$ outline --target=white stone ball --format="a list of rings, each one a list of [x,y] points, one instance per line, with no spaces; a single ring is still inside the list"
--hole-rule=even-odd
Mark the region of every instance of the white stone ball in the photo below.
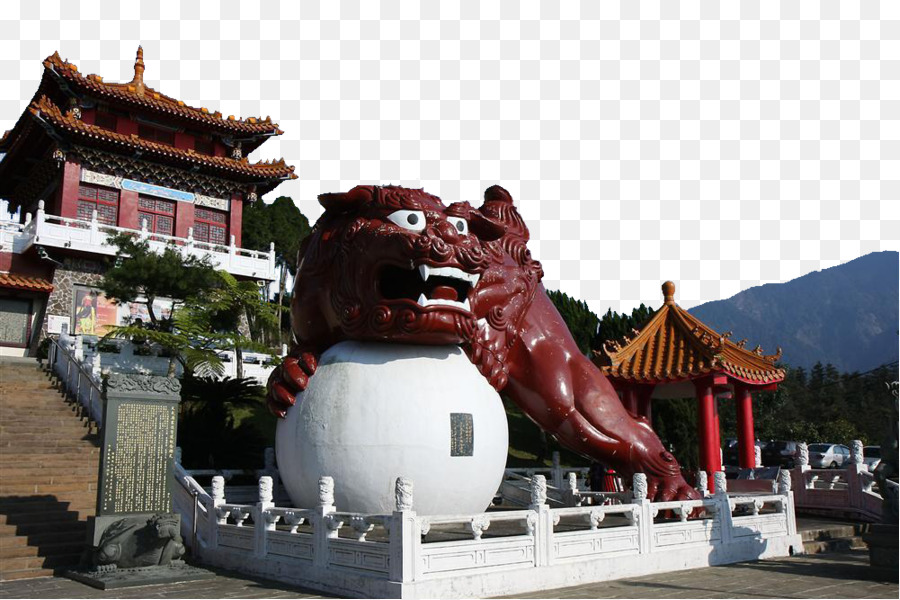
[[[295,506],[309,509],[318,503],[318,478],[328,475],[334,478],[335,505],[341,511],[381,514],[391,513],[395,507],[394,483],[397,477],[406,477],[413,482],[413,510],[424,515],[478,513],[488,508],[502,480],[508,451],[508,425],[502,400],[457,346],[421,346],[381,343],[341,342],[321,355],[317,371],[277,428],[276,447],[280,477]]]

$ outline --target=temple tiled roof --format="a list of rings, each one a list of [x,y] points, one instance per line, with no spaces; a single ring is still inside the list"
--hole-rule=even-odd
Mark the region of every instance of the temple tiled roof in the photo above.
[[[22,276],[9,273],[0,273],[0,288],[9,288],[29,291],[46,292],[50,293],[53,289],[53,285],[48,281],[42,278]]]
[[[595,352],[594,361],[606,375],[612,378],[642,383],[660,383],[691,379],[714,373],[724,373],[738,380],[759,385],[779,382],[784,379],[785,371],[774,364],[781,356],[780,347],[775,355],[764,356],[759,346],[752,351],[744,348],[745,340],[735,343],[729,340],[731,331],[720,335],[674,303],[675,284],[666,281],[663,285],[665,303],[639,332],[635,331],[633,337],[607,343],[600,352]]]
[[[105,99],[151,111],[194,121],[206,126],[232,132],[240,137],[244,135],[279,135],[283,133],[269,117],[240,119],[233,116],[223,117],[221,112],[189,106],[182,101],[165,95],[145,85],[143,81],[143,50],[139,47],[135,67],[135,77],[130,83],[107,83],[98,75],[84,75],[78,71],[76,65],[62,59],[57,51],[42,62],[46,68],[60,77],[69,85],[83,92]]]
[[[293,166],[287,165],[283,159],[253,163],[244,158],[238,159],[222,156],[211,156],[195,152],[191,149],[183,149],[131,135],[120,134],[82,121],[72,114],[64,114],[48,97],[44,96],[29,105],[28,112],[42,124],[58,133],[64,133],[66,138],[88,145],[97,145],[111,148],[120,152],[124,150],[140,150],[160,157],[191,166],[204,167],[222,172],[269,180],[278,179],[296,179]]]

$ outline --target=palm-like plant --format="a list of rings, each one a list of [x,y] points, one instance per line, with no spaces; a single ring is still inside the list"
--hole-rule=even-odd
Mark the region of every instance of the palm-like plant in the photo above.
[[[272,327],[277,326],[279,316],[274,315],[269,304],[263,300],[258,286],[252,281],[239,281],[227,272],[218,271],[220,282],[199,302],[189,302],[176,318],[176,328],[201,333],[211,344],[204,347],[232,348],[235,352],[236,378],[243,379],[243,350],[249,350],[272,355],[271,350],[266,346],[253,340],[242,332],[252,323],[258,327]],[[247,326],[242,322],[247,319]],[[213,368],[213,362],[208,363]]]

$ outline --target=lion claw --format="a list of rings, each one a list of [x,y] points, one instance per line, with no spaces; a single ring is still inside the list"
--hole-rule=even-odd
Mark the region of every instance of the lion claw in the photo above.
[[[304,391],[308,385],[309,379],[315,372],[317,368],[317,358],[315,354],[310,352],[301,352],[298,356],[290,355],[285,357],[281,365],[275,368],[270,375],[267,385],[267,406],[274,415],[280,418],[284,417],[288,408],[294,405],[297,393]]]

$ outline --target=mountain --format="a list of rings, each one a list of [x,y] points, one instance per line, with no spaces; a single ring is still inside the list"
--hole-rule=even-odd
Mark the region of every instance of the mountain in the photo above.
[[[773,353],[777,345],[783,348],[782,362],[794,367],[809,368],[817,362],[830,363],[843,372],[863,371],[898,360],[898,330],[900,326],[900,255],[895,250],[871,253],[841,265],[814,272],[784,283],[763,285],[748,289],[728,299],[706,303],[690,309],[690,313],[717,331],[733,331],[732,341],[747,338],[747,348],[760,344],[767,355]]]

